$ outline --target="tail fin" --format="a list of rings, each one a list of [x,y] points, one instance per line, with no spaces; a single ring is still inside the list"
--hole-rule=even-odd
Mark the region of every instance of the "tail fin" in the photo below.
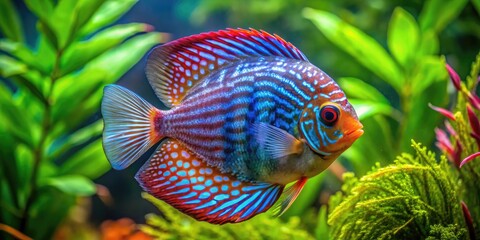
[[[103,146],[105,153],[113,168],[119,170],[127,167],[134,162],[152,146],[162,138],[158,128],[158,119],[161,119],[163,115],[161,111],[157,109],[136,94],[127,89],[117,85],[109,85],[104,88],[104,95],[102,101],[101,111],[104,119]]]

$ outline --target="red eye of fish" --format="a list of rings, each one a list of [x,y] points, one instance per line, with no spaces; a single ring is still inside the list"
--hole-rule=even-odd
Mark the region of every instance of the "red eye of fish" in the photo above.
[[[333,126],[336,122],[338,119],[339,115],[339,111],[338,107],[331,105],[327,105],[322,108],[320,114],[322,123],[323,123],[328,126]]]

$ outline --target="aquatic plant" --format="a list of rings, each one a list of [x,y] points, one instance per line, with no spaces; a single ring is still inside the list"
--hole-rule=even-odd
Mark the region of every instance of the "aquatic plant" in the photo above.
[[[90,117],[98,111],[104,85],[116,81],[144,55],[146,51],[163,40],[165,35],[153,32],[151,26],[138,23],[125,24],[108,27],[135,4],[135,0],[122,1],[110,0],[81,0],[43,1],[25,0],[25,4],[37,19],[38,38],[33,47],[25,41],[22,20],[11,0],[3,0],[0,4],[0,31],[5,38],[0,39],[0,110],[0,187],[0,229],[8,232],[0,232],[0,239],[9,238],[9,233],[21,238],[49,239],[76,201],[76,197],[95,195],[96,187],[92,181],[110,169],[99,139],[102,129],[102,121]]]
[[[464,8],[465,1],[457,1],[450,6],[435,0],[426,3],[417,22],[410,13],[399,7],[395,9],[388,25],[387,40],[388,50],[363,31],[347,23],[329,12],[305,8],[303,15],[315,24],[325,37],[375,75],[381,82],[348,77],[342,78],[338,80],[360,115],[365,127],[365,135],[344,155],[353,166],[356,172],[360,174],[365,173],[373,163],[381,159],[392,159],[396,155],[402,152],[411,152],[408,140],[413,139],[425,143],[431,143],[434,139],[434,134],[430,128],[437,125],[440,121],[440,117],[428,109],[428,103],[443,106],[447,103],[447,95],[443,94],[447,85],[447,73],[444,67],[444,59],[438,55],[439,51],[438,33]],[[381,84],[389,86],[387,91],[381,92],[375,87]],[[381,152],[377,147],[379,142],[383,143]]]
[[[166,203],[144,192],[143,197],[147,200],[153,203],[163,215],[149,214],[146,217],[147,224],[140,227],[142,231],[158,239],[253,239],[315,239],[305,230],[304,230],[299,217],[293,217],[284,222],[280,218],[275,218],[270,214],[261,214],[248,221],[236,224],[215,225],[204,222],[199,222],[192,218],[180,212]]]
[[[480,62],[480,52],[472,65],[471,72],[464,82],[450,65],[447,66],[451,81],[457,94],[455,104],[452,105],[452,111],[433,106],[431,107],[445,116],[446,119],[444,124],[446,131],[439,128],[435,129],[437,139],[436,146],[443,152],[455,169],[455,178],[461,179],[462,187],[458,193],[461,200],[465,218],[467,222],[470,235],[473,240],[475,236],[480,236],[480,189],[477,184],[480,179],[480,161],[478,158],[480,154],[480,126],[479,122],[480,110],[480,102],[477,93],[477,87],[479,82]]]
[[[436,144],[443,153],[438,163],[433,153],[413,141],[413,148],[416,152],[415,156],[405,153],[396,158],[395,163],[382,168],[377,165],[371,172],[359,179],[351,173],[346,174],[342,192],[337,193],[330,201],[331,212],[328,217],[330,236],[335,239],[362,239],[395,238],[409,239],[414,238],[439,239],[473,239],[479,236],[480,192],[477,184],[480,178],[480,161],[471,160],[477,157],[480,149],[478,138],[479,108],[476,90],[479,81],[480,59],[479,53],[465,82],[461,81],[457,73],[447,64],[447,68],[454,87],[458,94],[456,101],[453,105],[454,113],[446,109],[430,106],[448,119],[445,123],[447,132],[436,128],[437,140]]]
[[[331,227],[331,239],[389,239],[393,238],[402,239],[465,239],[467,231],[463,220],[458,193],[459,184],[450,172],[449,166],[445,157],[441,156],[441,160],[438,164],[434,154],[412,140],[412,147],[416,151],[415,155],[404,153],[398,156],[394,163],[382,168],[377,166],[370,173],[358,179],[352,173],[344,175],[345,181],[341,191],[331,198],[330,205],[331,211],[328,218],[328,222]]]
[[[448,97],[444,93],[447,86],[447,74],[443,57],[439,56],[439,46],[438,35],[453,18],[458,15],[465,5],[467,1],[460,1],[447,5],[438,0],[433,0],[426,3],[421,13],[418,21],[407,11],[399,7],[395,9],[388,24],[386,49],[371,36],[330,12],[308,8],[304,9],[303,13],[304,17],[310,20],[331,43],[348,54],[374,76],[363,80],[356,77],[345,77],[337,79],[339,83],[357,112],[365,130],[365,134],[349,149],[342,155],[338,162],[351,167],[354,172],[360,176],[364,175],[376,162],[389,163],[400,153],[413,151],[408,144],[411,139],[427,144],[433,142],[435,136],[432,129],[440,123],[441,117],[428,109],[428,103],[443,106],[447,103]],[[298,201],[286,215],[302,214],[315,199],[315,195],[304,196],[300,195]],[[318,193],[320,184],[323,179],[319,178],[307,183],[305,188]],[[378,89],[387,89],[382,91]]]

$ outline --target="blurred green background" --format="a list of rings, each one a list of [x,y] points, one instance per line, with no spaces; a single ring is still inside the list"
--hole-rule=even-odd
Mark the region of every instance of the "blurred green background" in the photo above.
[[[29,235],[48,239],[54,234],[58,238],[85,234],[98,237],[98,233],[80,233],[67,226],[77,224],[92,232],[100,231],[99,226],[106,221],[127,217],[138,223],[144,223],[146,213],[160,213],[150,202],[144,200],[133,176],[152,151],[123,172],[110,170],[99,141],[102,125],[99,110],[102,89],[105,84],[116,82],[134,91],[159,108],[163,107],[148,84],[144,72],[146,52],[156,44],[194,34],[228,28],[254,28],[277,34],[299,48],[309,60],[338,81],[357,110],[365,127],[365,135],[327,171],[311,180],[293,206],[282,218],[286,222],[301,216],[301,221],[287,226],[304,228],[312,236],[323,234],[316,225],[327,220],[316,215],[321,205],[328,203],[329,196],[339,190],[342,184],[341,174],[349,170],[362,177],[378,162],[383,166],[391,163],[402,152],[412,153],[410,138],[434,149],[435,128],[443,122],[443,117],[428,108],[428,103],[443,107],[452,106],[453,90],[444,67],[447,61],[464,79],[470,72],[471,64],[480,49],[480,1],[457,0],[401,1],[372,0],[359,2],[351,0],[329,1],[285,0],[244,1],[226,0],[143,0],[139,1],[91,0],[28,0],[22,1],[0,0],[0,52],[0,115],[0,138],[2,213],[0,221]],[[51,215],[54,221],[46,230],[39,230],[34,226]],[[60,207],[54,210],[44,207],[57,199]],[[59,233],[57,226],[62,222],[66,227]]]

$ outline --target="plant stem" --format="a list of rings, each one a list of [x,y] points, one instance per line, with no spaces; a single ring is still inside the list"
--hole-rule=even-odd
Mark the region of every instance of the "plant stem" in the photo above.
[[[31,240],[33,239],[29,237],[21,232],[20,232],[12,227],[5,224],[0,223],[0,230],[6,232],[17,239],[22,240]]]
[[[399,93],[400,95],[400,104],[401,104],[400,108],[403,114],[403,118],[400,122],[400,125],[398,129],[397,139],[401,139],[400,140],[404,139],[406,128],[407,130],[407,120],[409,119],[409,115],[411,110],[411,93],[410,86],[407,82],[407,84],[403,89],[403,91]],[[398,141],[396,142],[395,151],[395,155],[401,152],[402,150],[402,141]]]
[[[41,129],[40,137],[39,142],[37,146],[33,151],[34,159],[34,165],[32,170],[32,174],[30,184],[31,187],[20,222],[20,231],[25,233],[27,229],[28,222],[30,209],[36,197],[38,188],[38,175],[41,163],[44,155],[45,143],[46,143],[51,126],[51,114],[52,112],[51,95],[53,91],[53,87],[55,82],[60,76],[60,62],[63,52],[61,49],[57,52],[54,66],[50,75],[50,83],[48,91],[46,94],[44,105],[44,114]]]

